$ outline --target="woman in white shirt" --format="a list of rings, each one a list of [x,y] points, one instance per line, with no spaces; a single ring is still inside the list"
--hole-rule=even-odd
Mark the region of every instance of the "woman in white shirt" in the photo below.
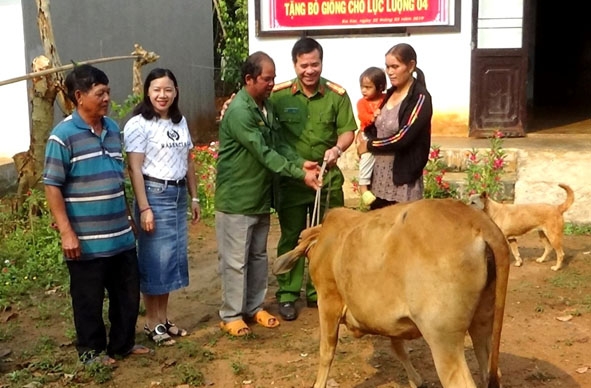
[[[187,251],[187,222],[188,194],[190,195],[192,222],[196,223],[200,217],[199,203],[194,165],[190,157],[190,151],[193,146],[187,124],[178,107],[179,96],[177,80],[169,69],[156,68],[150,72],[145,81],[143,101],[135,107],[132,118],[126,124],[124,130],[124,141],[128,159],[131,180],[135,195],[135,218],[140,224],[137,244],[140,275],[140,286],[146,310],[146,321],[144,330],[150,339],[161,345],[173,345],[176,341],[170,336],[186,336],[187,331],[178,327],[169,320],[167,309],[170,292],[187,286],[189,282]]]

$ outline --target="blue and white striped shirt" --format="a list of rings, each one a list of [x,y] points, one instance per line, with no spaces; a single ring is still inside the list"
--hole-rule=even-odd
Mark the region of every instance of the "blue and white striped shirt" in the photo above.
[[[76,111],[54,128],[47,143],[43,176],[44,185],[60,186],[65,203],[66,211],[70,222],[80,241],[82,253],[81,259],[91,259],[99,257],[109,257],[133,248],[136,244],[128,221],[123,188],[124,180],[121,136],[119,128],[113,120],[107,117],[102,118],[103,129],[99,138],[85,122]]]

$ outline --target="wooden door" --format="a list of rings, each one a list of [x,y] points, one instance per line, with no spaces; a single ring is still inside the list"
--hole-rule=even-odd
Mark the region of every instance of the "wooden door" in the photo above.
[[[527,59],[523,18],[524,12],[523,0],[473,0],[473,15],[471,72],[469,133],[471,137],[485,137],[498,130],[510,137],[525,136]]]

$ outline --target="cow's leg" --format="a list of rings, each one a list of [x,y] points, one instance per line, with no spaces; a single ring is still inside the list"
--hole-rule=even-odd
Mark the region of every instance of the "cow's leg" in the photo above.
[[[443,332],[423,333],[425,339],[430,346],[438,376],[444,388],[476,388],[476,386],[466,362],[464,351],[464,340],[465,332]]]
[[[318,290],[318,305],[320,329],[320,334],[319,365],[314,388],[325,388],[327,383],[330,368],[334,355],[338,339],[339,326],[343,312],[343,304],[340,296],[336,295],[331,297],[327,297],[321,294],[321,290]]]
[[[489,379],[489,365],[492,343],[492,337],[494,317],[494,309],[490,307],[495,305],[495,288],[496,282],[492,281],[483,291],[470,325],[468,329],[473,345],[473,349],[479,365],[480,377],[482,387],[487,387]]]
[[[397,357],[403,365],[404,369],[406,370],[410,386],[413,388],[417,388],[422,386],[423,382],[421,377],[415,369],[412,364],[408,355],[405,345],[404,340],[393,338],[391,338],[391,345],[394,352]]]
[[[489,375],[489,359],[491,352],[492,323],[493,321],[492,316],[487,320],[479,320],[477,314],[469,329],[469,333],[471,338],[475,355],[479,364],[480,376],[482,387],[486,387],[488,385]]]

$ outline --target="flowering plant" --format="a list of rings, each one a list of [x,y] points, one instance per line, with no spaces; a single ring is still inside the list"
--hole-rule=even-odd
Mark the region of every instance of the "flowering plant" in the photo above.
[[[195,171],[198,181],[198,192],[200,200],[201,216],[205,218],[214,216],[215,177],[216,179],[216,165],[218,156],[219,142],[215,141],[210,143],[209,145],[195,146],[192,152],[192,158],[195,164]]]
[[[504,171],[506,154],[502,147],[503,141],[503,133],[497,130],[490,139],[491,148],[481,156],[477,150],[473,149],[467,153],[466,182],[466,193],[468,196],[485,192],[490,196],[497,199],[502,193],[502,187],[501,176]]]
[[[424,194],[424,198],[448,198],[457,196],[457,190],[443,179],[447,169],[446,165],[441,154],[440,146],[436,145],[432,145],[430,152],[428,161],[423,171]]]

